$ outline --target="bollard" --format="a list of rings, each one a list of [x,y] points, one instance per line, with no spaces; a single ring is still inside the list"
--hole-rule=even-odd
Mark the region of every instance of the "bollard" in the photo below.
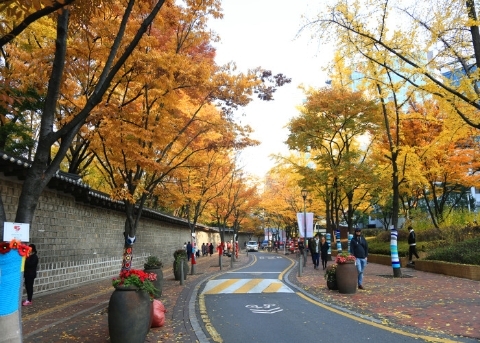
[[[308,254],[307,249],[304,249],[303,264],[304,269],[306,266],[306,262]]]
[[[222,270],[222,256],[223,255],[219,254],[219,262],[220,270]]]
[[[303,254],[300,254],[299,257],[299,263],[298,276],[301,277],[302,275],[303,269],[302,271],[303,265],[303,260],[302,262],[303,256]]]
[[[180,285],[184,285],[184,259],[181,260],[180,271]]]
[[[192,254],[191,265],[191,275],[195,275],[195,267],[196,263],[195,256],[196,255]]]
[[[230,267],[233,268],[233,263],[234,265],[233,261],[234,263],[234,251],[231,255],[230,263]]]

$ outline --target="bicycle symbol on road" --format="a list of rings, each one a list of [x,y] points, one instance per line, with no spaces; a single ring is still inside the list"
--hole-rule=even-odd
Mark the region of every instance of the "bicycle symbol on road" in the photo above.
[[[283,311],[283,309],[282,309],[275,304],[263,304],[262,306],[254,305],[246,305],[246,308],[251,309],[249,310],[253,313],[268,314],[272,314]]]

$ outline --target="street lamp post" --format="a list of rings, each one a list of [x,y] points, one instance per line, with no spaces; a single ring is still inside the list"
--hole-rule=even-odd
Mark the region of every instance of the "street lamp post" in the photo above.
[[[304,268],[306,266],[307,248],[307,232],[306,213],[306,200],[308,193],[309,192],[305,189],[302,189],[301,194],[303,199],[304,209],[304,259],[303,264]]]

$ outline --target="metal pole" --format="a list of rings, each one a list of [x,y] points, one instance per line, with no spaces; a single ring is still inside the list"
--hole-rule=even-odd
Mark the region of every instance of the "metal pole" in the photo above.
[[[302,262],[303,258],[303,254],[300,254],[299,257],[299,261],[298,276],[301,277],[303,272],[303,264]]]
[[[184,259],[181,259],[180,272],[180,285],[184,285]]]
[[[304,256],[303,264],[304,268],[306,266],[307,252],[307,233],[306,214],[306,195],[303,196],[304,206]]]

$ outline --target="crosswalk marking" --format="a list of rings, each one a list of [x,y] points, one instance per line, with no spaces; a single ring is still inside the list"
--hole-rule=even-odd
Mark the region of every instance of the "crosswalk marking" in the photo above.
[[[237,282],[237,280],[233,279],[228,279],[226,280],[222,280],[225,282],[219,283],[216,285],[212,285],[213,287],[208,291],[212,293],[209,293],[204,291],[205,294],[213,294],[224,293],[225,289],[228,289],[229,287]],[[207,287],[210,282],[210,280],[207,284]],[[207,288],[206,286],[205,290]]]
[[[251,289],[258,285],[262,280],[263,279],[252,279],[240,287],[236,289],[233,293],[246,293]]]
[[[283,285],[284,284],[278,283],[272,283],[262,292],[265,293],[274,293],[278,292]]]
[[[281,281],[277,279],[221,279],[217,280],[212,280],[208,281],[202,293],[203,294],[230,294],[234,293],[238,294],[251,293],[294,293],[294,291],[287,286]]]

